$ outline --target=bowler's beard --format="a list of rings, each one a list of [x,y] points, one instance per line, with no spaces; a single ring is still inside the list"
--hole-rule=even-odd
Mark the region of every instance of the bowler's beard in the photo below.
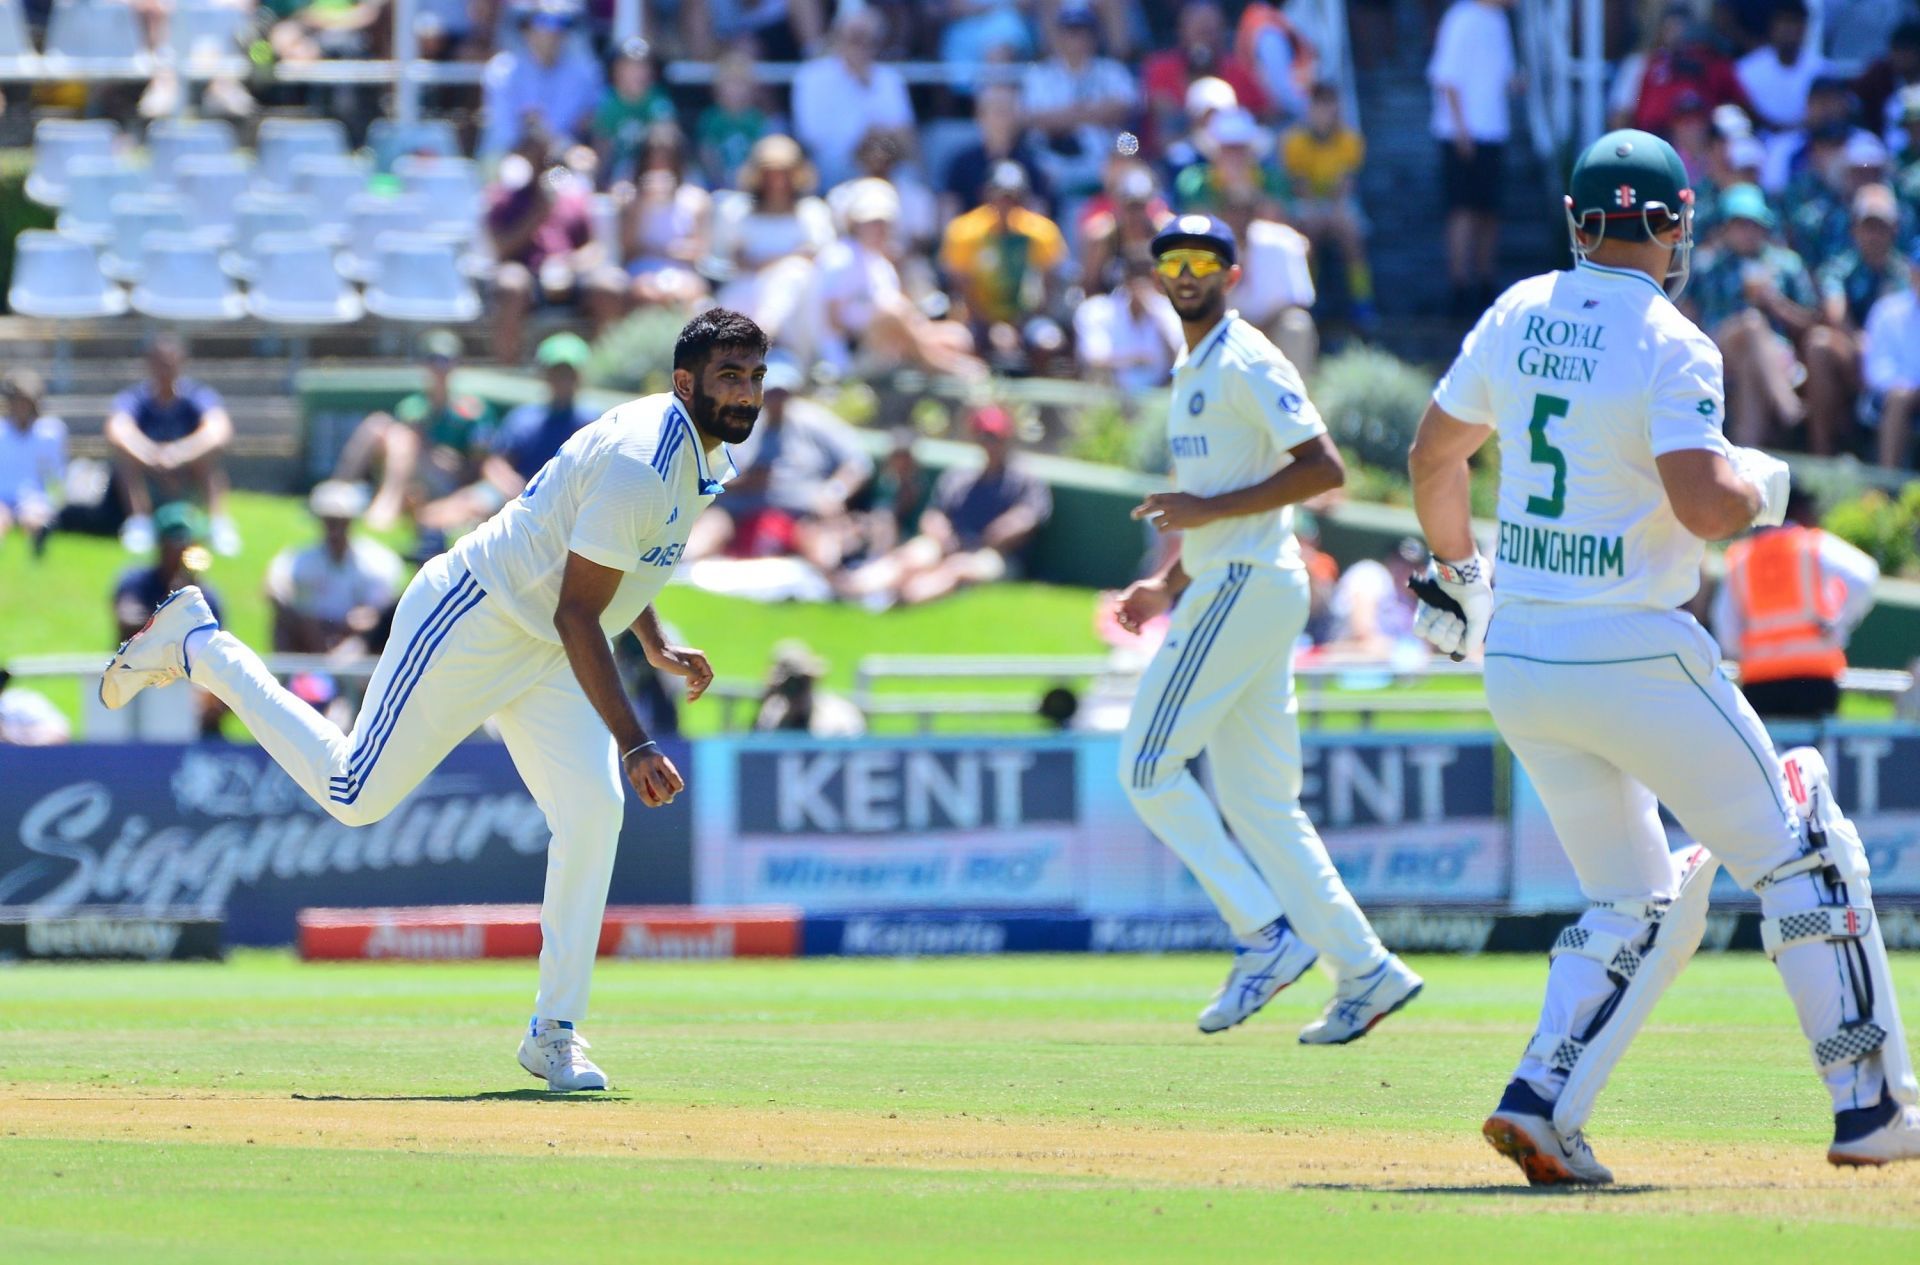
[[[1227,296],[1224,286],[1205,291],[1189,305],[1182,305],[1177,299],[1169,298],[1176,314],[1186,324],[1216,325],[1226,310]]]
[[[759,408],[740,406],[722,407],[695,384],[690,404],[693,422],[703,434],[729,444],[743,443],[751,434],[759,414]]]

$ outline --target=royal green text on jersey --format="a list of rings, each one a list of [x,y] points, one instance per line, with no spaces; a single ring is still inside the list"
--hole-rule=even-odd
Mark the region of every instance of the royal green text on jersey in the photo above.
[[[1570,532],[1503,521],[1499,525],[1497,561],[1571,576],[1624,576],[1624,537]]]
[[[1526,319],[1516,363],[1517,372],[1525,376],[1557,382],[1593,382],[1597,368],[1597,359],[1578,351],[1604,351],[1603,326],[1530,314]]]

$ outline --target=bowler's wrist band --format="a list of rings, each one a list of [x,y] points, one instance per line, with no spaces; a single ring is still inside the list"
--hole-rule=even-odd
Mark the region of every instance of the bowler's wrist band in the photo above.
[[[635,754],[646,750],[650,748],[658,750],[658,745],[656,741],[650,740],[640,744],[625,752],[620,757],[622,765]]]

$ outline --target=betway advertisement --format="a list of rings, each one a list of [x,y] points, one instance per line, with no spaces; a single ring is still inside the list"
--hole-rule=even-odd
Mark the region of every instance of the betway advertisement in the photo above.
[[[1072,910],[1093,914],[1201,912],[1211,905],[1179,860],[1143,827],[1120,786],[1118,737],[1076,735],[1042,738],[825,741],[779,736],[704,741],[696,746],[696,895],[703,903],[785,903],[816,912],[958,909]],[[1496,810],[1493,743],[1484,737],[1386,738],[1359,735],[1306,742],[1302,795],[1338,866],[1361,899],[1437,903],[1500,900],[1507,884],[1507,825]]]
[[[257,747],[227,744],[0,747],[0,906],[22,906],[38,917],[101,904],[140,910],[182,910],[227,918],[228,944],[288,944],[294,937],[296,912],[303,907],[539,901],[544,881],[549,833],[542,813],[519,779],[502,744],[478,741],[462,744],[384,820],[350,829],[334,821]],[[672,904],[689,900],[690,801],[684,796],[666,809],[645,810],[631,799],[613,885],[614,901]]]

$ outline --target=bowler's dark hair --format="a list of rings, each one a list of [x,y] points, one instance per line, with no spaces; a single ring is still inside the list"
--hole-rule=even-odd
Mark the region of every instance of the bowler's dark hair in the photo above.
[[[679,335],[674,349],[673,368],[698,373],[716,349],[744,349],[764,357],[770,345],[765,333],[752,319],[736,311],[716,307],[703,312],[685,325]]]

